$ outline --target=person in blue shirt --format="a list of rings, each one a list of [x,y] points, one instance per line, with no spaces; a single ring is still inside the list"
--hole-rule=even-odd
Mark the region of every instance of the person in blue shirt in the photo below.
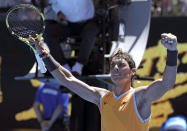
[[[69,97],[68,93],[61,93],[60,90],[56,88],[46,84],[42,84],[38,89],[36,93],[36,94],[33,106],[37,117],[37,119],[40,124],[42,131],[56,131],[61,130],[59,131],[64,131],[66,127],[64,123],[64,120],[67,118],[68,114],[68,109]],[[40,105],[41,103],[43,106],[43,110],[41,110]]]

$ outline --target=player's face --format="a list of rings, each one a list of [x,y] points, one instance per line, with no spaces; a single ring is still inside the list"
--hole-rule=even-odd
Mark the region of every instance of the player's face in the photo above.
[[[131,68],[130,69],[128,62],[124,59],[122,59],[118,58],[120,59],[115,59],[111,61],[110,69],[112,81],[114,82],[118,82],[125,79],[131,80],[132,75]]]

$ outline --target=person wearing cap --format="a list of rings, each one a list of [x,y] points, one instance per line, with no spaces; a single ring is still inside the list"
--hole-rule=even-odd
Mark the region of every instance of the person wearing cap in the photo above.
[[[187,131],[187,118],[183,116],[179,115],[180,116],[175,116],[168,118],[168,121],[167,119],[161,127],[160,131]]]

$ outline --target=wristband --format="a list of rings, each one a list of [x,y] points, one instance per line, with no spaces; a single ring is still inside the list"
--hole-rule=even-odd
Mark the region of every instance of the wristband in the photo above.
[[[167,50],[167,56],[166,65],[171,66],[176,66],[177,65],[178,51],[177,50],[175,51],[171,51]]]
[[[51,72],[57,69],[60,65],[49,53],[44,59],[43,57],[43,61],[46,66],[46,68],[47,68],[49,72]]]
[[[42,54],[39,54],[40,58],[42,58],[46,56],[43,52]]]

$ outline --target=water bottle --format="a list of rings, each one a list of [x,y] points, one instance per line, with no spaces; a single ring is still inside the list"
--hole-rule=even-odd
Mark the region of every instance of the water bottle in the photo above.
[[[119,29],[119,41],[120,41],[124,42],[125,34],[125,29],[126,31],[125,27],[125,23],[120,22]]]

